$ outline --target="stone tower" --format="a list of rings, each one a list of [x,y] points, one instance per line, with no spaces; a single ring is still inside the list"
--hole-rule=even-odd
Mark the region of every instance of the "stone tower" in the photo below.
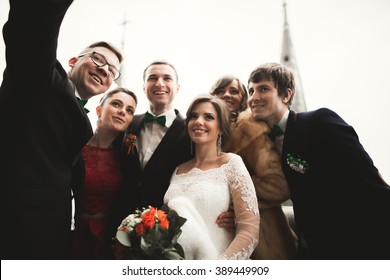
[[[296,84],[296,90],[294,98],[292,104],[291,109],[297,112],[302,112],[307,111],[306,103],[303,91],[303,89],[299,72],[296,58],[291,38],[289,26],[287,16],[286,1],[283,1],[284,19],[284,24],[282,46],[282,51],[281,56],[280,63],[285,65],[293,71]]]

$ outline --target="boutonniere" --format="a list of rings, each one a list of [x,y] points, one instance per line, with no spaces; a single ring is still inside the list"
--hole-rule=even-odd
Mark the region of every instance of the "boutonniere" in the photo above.
[[[287,154],[287,164],[294,170],[303,174],[306,173],[309,168],[309,165],[306,160],[301,159],[297,157],[297,158],[291,155],[292,154]]]
[[[132,149],[136,144],[136,142],[137,136],[133,134],[131,134],[127,135],[124,139],[124,145],[128,148],[127,153],[129,155]]]

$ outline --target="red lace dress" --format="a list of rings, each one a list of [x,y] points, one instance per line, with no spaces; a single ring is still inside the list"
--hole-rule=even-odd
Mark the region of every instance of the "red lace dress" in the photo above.
[[[109,258],[106,252],[109,245],[107,242],[110,239],[105,236],[107,223],[106,218],[114,197],[120,189],[122,182],[122,177],[118,154],[113,148],[102,148],[86,145],[82,150],[85,164],[85,184],[82,191],[81,201],[76,213],[73,246],[73,257],[76,259],[105,259]]]

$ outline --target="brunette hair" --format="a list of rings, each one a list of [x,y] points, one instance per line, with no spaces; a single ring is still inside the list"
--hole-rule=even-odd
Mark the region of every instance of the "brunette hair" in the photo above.
[[[102,47],[107,49],[113,52],[117,57],[120,63],[123,61],[123,56],[120,50],[112,44],[108,42],[102,41],[98,41],[94,43],[93,43],[85,48],[81,53],[84,53],[89,51],[94,48],[98,47]]]
[[[136,105],[137,105],[137,98],[135,94],[133,92],[126,88],[122,87],[118,87],[110,91],[103,95],[101,99],[100,100],[99,105],[102,106],[108,98],[117,93],[122,92],[123,92],[131,96],[134,100]]]
[[[143,79],[145,82],[145,78],[146,72],[151,66],[156,65],[165,65],[169,66],[174,70],[175,74],[176,82],[178,82],[178,74],[176,68],[170,63],[164,60],[157,60],[150,63],[144,70],[143,75]]]
[[[266,63],[259,66],[251,72],[248,81],[248,85],[251,81],[253,83],[257,83],[264,80],[268,80],[273,82],[278,92],[278,96],[282,97],[282,98],[287,96],[287,90],[290,89],[292,93],[290,98],[287,104],[290,107],[292,103],[295,92],[295,83],[294,76],[292,70],[285,66],[279,63]]]
[[[231,120],[235,121],[237,118],[239,113],[246,110],[248,107],[248,92],[245,86],[236,76],[230,75],[225,75],[218,79],[214,84],[211,89],[210,94],[214,96],[215,95],[217,95],[219,91],[220,91],[234,81],[237,81],[238,85],[238,89],[240,94],[242,98],[240,105],[240,107],[237,111],[233,112],[231,112]]]
[[[218,97],[207,94],[202,94],[195,98],[190,105],[187,111],[186,116],[186,122],[185,120],[186,127],[185,132],[188,139],[190,139],[188,132],[188,122],[189,124],[191,114],[194,110],[199,104],[208,102],[212,104],[217,113],[217,117],[222,134],[222,148],[230,134],[230,126],[231,128],[230,119],[230,112],[228,107],[224,101]]]

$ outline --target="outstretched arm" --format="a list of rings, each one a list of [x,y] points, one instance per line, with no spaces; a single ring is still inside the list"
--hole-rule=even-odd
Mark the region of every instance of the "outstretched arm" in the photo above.
[[[56,65],[56,54],[60,27],[66,12],[73,1],[71,0],[43,0],[37,1],[11,0],[9,17],[3,29],[3,33],[7,51],[6,50],[7,73],[12,80],[20,83],[21,76],[21,69],[34,66],[34,71],[29,71],[29,75],[23,75],[23,85],[27,84],[30,89],[33,84],[35,88],[44,88],[44,86],[50,84],[52,71]],[[32,95],[30,91],[25,92],[25,98],[32,98],[31,96],[38,95],[45,90],[37,90]],[[22,90],[19,94],[23,94]]]

